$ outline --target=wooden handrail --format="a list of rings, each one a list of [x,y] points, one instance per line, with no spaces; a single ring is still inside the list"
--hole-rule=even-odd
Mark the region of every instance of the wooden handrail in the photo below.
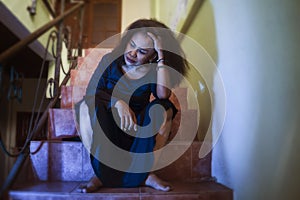
[[[192,24],[204,1],[205,0],[195,0],[187,17],[184,23],[179,32],[181,33],[179,37],[177,39],[181,42],[183,38],[183,34],[184,36],[188,31]]]
[[[84,2],[81,2],[79,3],[70,9],[54,19],[35,31],[23,39],[22,38],[19,42],[12,46],[1,54],[0,55],[0,62],[3,66],[5,62],[15,54],[32,42],[35,40],[50,29],[51,28],[63,20],[63,19],[71,14],[80,8],[84,6]]]
[[[27,157],[30,153],[29,146],[31,144],[26,141],[26,144],[25,151],[18,155],[17,159],[14,165],[10,171],[8,175],[8,176],[3,184],[0,189],[0,200],[4,193],[8,190],[6,189],[10,188],[19,172]],[[38,122],[36,127],[33,131],[33,133],[30,138],[29,141],[31,141],[35,135],[41,131],[47,121],[48,117],[48,113],[49,109],[53,108],[57,102],[61,93],[61,86],[66,85],[70,78],[71,71],[73,68],[74,70],[77,65],[77,63],[73,63],[70,68],[68,72],[61,83],[58,92],[54,97],[49,103]]]
[[[30,143],[27,141],[31,141],[35,135],[39,132],[47,121],[48,114],[48,110],[53,107],[54,107],[59,98],[62,85],[66,85],[66,84],[70,78],[70,73],[73,68],[78,64],[72,63],[73,64],[64,78],[54,97],[48,105],[45,111],[38,122],[36,127],[30,137],[26,142],[24,146],[24,151],[20,152],[17,158],[15,163],[9,173],[3,185],[0,189],[0,200],[5,192],[6,194],[8,188],[10,188],[17,176],[24,163],[30,152],[29,147]],[[61,22],[66,17],[80,8],[84,6],[84,1],[76,5],[53,20],[49,22],[20,41],[8,49],[0,55],[0,64],[4,64],[8,59],[18,52],[23,48],[35,40],[55,25]],[[61,58],[56,58],[59,59]]]

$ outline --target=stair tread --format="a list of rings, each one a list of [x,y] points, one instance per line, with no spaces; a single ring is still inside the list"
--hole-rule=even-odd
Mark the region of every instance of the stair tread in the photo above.
[[[74,113],[72,109],[71,109],[51,108],[53,109],[49,109],[48,120],[48,139],[52,139],[65,138],[74,137],[78,135],[77,133],[76,124],[74,120]]]
[[[31,152],[35,152],[38,148],[40,150],[36,153],[30,156],[31,166],[34,170],[34,176],[36,180],[45,181],[87,181],[92,177],[93,173],[92,167],[91,167],[89,154],[82,142],[72,141],[32,141],[30,144],[30,148]],[[177,152],[184,150],[183,154],[173,162],[163,168],[156,171],[157,175],[166,180],[173,181],[192,181],[194,182],[202,180],[207,177],[211,177],[211,154],[199,159],[199,151],[203,143],[198,141],[194,141],[190,144],[185,142],[170,144],[169,148],[170,148]],[[162,160],[164,160],[164,154],[162,154]]]
[[[52,199],[49,197],[57,198],[61,197],[65,199],[68,197],[73,200],[85,198],[85,199],[94,198],[96,197],[102,199],[101,197],[106,198],[109,196],[112,199],[120,197],[123,199],[131,199],[135,198],[140,199],[150,199],[154,197],[157,199],[176,199],[179,197],[185,197],[189,199],[198,199],[201,197],[203,197],[199,199],[218,199],[226,200],[232,199],[232,190],[225,186],[216,182],[208,181],[204,182],[193,183],[177,182],[172,182],[173,191],[168,192],[164,192],[158,191],[148,187],[126,188],[102,188],[97,191],[93,193],[83,194],[76,191],[79,185],[86,182],[38,182],[16,187],[9,192],[11,199],[22,199],[23,196],[41,199],[43,197],[47,197],[47,199]]]

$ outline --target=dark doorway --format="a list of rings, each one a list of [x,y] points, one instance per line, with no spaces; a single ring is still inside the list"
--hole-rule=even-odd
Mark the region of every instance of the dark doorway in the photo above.
[[[29,132],[28,132],[30,124],[32,113],[30,112],[17,112],[17,121],[16,140],[16,146],[17,148],[21,148],[24,144],[28,135]],[[42,132],[37,133],[33,139],[36,140],[47,140],[47,124],[46,122],[44,126],[41,131]],[[38,113],[34,113],[33,120],[31,126],[32,128],[38,115]],[[41,117],[43,113],[40,113],[39,118]]]

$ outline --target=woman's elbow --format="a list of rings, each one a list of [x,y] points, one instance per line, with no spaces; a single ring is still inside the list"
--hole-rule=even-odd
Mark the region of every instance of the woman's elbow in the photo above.
[[[169,89],[166,89],[162,90],[158,90],[157,93],[157,97],[160,99],[169,99],[170,95],[171,95],[171,91]]]

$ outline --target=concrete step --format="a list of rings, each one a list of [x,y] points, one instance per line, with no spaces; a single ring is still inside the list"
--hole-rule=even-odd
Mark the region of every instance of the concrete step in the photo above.
[[[97,67],[103,56],[108,53],[111,52],[111,49],[105,49],[96,48],[92,49],[85,50],[86,55],[83,57],[79,57],[77,61],[78,63],[78,67],[77,69],[71,70],[71,79],[70,83],[71,85],[80,86],[87,86],[92,75],[94,71]]]
[[[88,153],[84,147],[81,142],[65,141],[32,141],[30,145],[30,151],[33,152],[38,149],[38,152],[30,155],[31,164],[33,169],[35,179],[42,181],[86,181],[90,179],[93,175],[93,171],[90,162]]]
[[[177,136],[177,140],[182,141],[190,141],[193,136],[194,133],[195,135],[198,129],[198,125],[197,123],[198,121],[197,110],[193,110],[191,109],[189,110],[179,110],[174,119],[173,119],[170,136],[169,140],[171,140],[176,136]]]
[[[100,61],[104,55],[112,51],[112,49],[106,48],[89,48],[91,49],[86,49],[84,50],[85,54],[83,57],[78,58],[78,69],[83,70],[94,70],[97,66]]]
[[[82,86],[87,87],[88,84],[94,72],[94,70],[88,69],[89,70],[77,69],[73,69],[72,71],[71,69],[70,85],[75,86]]]
[[[60,107],[63,109],[72,109],[74,105],[75,104],[81,100],[83,100],[82,99],[86,92],[86,86],[62,86],[61,93],[61,102]]]
[[[49,109],[48,118],[48,139],[58,139],[74,137],[78,136],[76,128],[73,114],[74,114],[72,109],[59,109],[55,108],[53,109]]]
[[[61,108],[72,108],[72,104],[73,105],[81,100],[85,94],[87,85],[85,84],[89,84],[83,79],[82,80],[79,84],[68,86],[62,86],[61,93]],[[174,104],[178,110],[188,110],[187,88],[179,87],[177,87],[173,89],[173,93],[170,97],[170,99]],[[151,95],[150,100],[150,101],[154,99],[153,95],[152,97]],[[78,73],[76,72],[78,71],[74,72],[72,73]]]
[[[76,192],[76,188],[83,182],[38,182],[31,184],[20,186],[11,190],[9,196],[11,200],[83,200],[81,199],[90,200],[94,199],[103,200],[153,200],[151,199],[160,200],[179,200],[183,199],[188,200],[233,200],[233,194],[232,190],[222,185],[215,182],[183,183],[185,182],[171,182],[173,190],[169,192],[161,192],[148,187],[128,188],[102,188],[95,192],[85,194]]]
[[[78,126],[75,119],[74,110],[69,108],[61,109],[56,108],[54,109],[49,109],[48,122],[48,140],[76,137],[78,136],[78,129],[77,131]],[[197,122],[197,110],[179,110],[173,121],[173,124],[171,128],[170,140],[174,138],[177,134],[177,140],[183,141],[191,140],[192,135],[198,129]]]
[[[93,52],[97,54],[105,54],[112,51],[112,48],[89,48],[84,50],[84,55],[87,56],[91,53],[93,53]]]
[[[88,181],[93,175],[93,171],[91,166],[88,152],[81,142],[67,141],[31,141],[30,148],[31,152],[35,152],[38,148],[38,152],[30,155],[31,163],[35,179],[41,181]],[[186,150],[176,161],[165,167],[154,172],[163,179],[170,181],[180,181],[197,182],[211,177],[211,154],[208,154],[206,157],[199,159],[198,154],[200,148],[203,143],[195,141],[188,147],[186,143],[178,144],[173,144],[169,147],[176,152],[183,148]],[[162,153],[162,161],[164,156]]]

